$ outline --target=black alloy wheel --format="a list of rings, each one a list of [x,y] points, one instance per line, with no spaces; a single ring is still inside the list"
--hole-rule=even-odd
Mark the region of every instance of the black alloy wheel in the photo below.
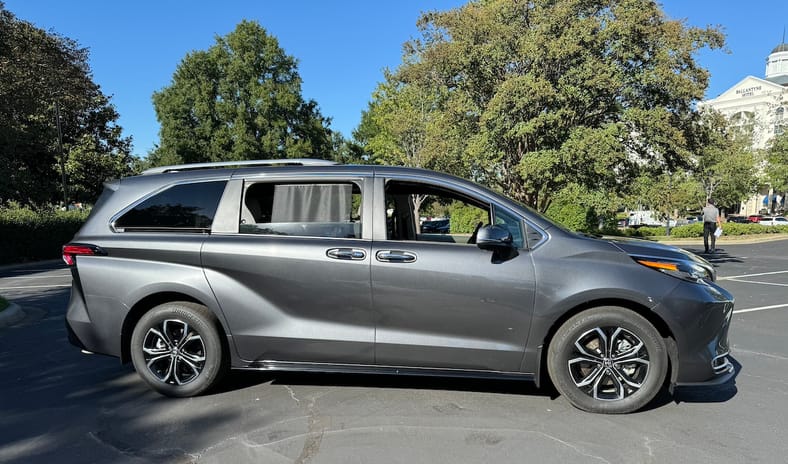
[[[558,330],[549,346],[547,364],[551,379],[558,390],[575,406],[585,411],[610,414],[631,412],[640,409],[653,399],[662,388],[667,372],[667,352],[663,338],[648,320],[631,310],[617,307],[599,307],[582,312],[569,319]]]
[[[204,392],[214,386],[224,373],[226,366],[225,357],[214,316],[203,306],[189,302],[170,302],[153,308],[142,317],[135,327],[131,339],[131,354],[133,365],[140,376],[156,390],[167,396],[184,397],[194,396]]]

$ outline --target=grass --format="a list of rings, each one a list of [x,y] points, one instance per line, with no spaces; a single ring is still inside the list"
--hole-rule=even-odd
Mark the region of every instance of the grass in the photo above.
[[[1,296],[0,297],[0,311],[2,311],[7,308],[10,304],[10,303]]]

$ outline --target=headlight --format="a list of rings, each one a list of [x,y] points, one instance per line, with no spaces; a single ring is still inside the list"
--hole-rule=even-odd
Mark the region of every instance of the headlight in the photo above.
[[[648,257],[632,256],[633,259],[640,264],[653,269],[683,280],[698,283],[706,281],[713,281],[714,277],[711,271],[705,267],[695,262],[683,260],[675,260],[653,257]]]

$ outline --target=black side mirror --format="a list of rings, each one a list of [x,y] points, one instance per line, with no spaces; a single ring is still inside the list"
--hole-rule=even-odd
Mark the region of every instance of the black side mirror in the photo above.
[[[510,231],[505,227],[498,225],[489,225],[480,229],[478,232],[476,243],[480,249],[493,252],[492,261],[496,265],[515,257],[519,254],[513,242],[513,237]]]
[[[476,243],[479,248],[488,251],[496,251],[509,250],[513,248],[513,236],[507,228],[499,225],[489,225],[481,228],[478,232]]]

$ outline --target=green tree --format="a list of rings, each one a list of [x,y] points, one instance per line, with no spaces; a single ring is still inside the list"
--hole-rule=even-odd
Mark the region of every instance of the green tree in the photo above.
[[[755,192],[758,186],[758,179],[756,173],[756,158],[752,148],[752,134],[747,128],[736,130],[722,114],[712,111],[703,111],[696,128],[696,145],[695,154],[692,158],[691,170],[695,180],[700,183],[702,195],[697,200],[696,205],[705,205],[705,198],[714,198],[716,204],[723,206],[734,206]]]
[[[767,176],[774,190],[783,192],[788,191],[788,131],[783,131],[772,138],[770,142],[766,153],[768,162],[767,169]]]
[[[38,28],[16,17],[0,3],[0,201],[17,201],[27,204],[51,203],[63,199],[63,174],[67,173],[65,197],[85,201],[94,201],[96,189],[106,177],[119,177],[128,172],[133,161],[129,154],[131,139],[123,137],[121,129],[116,123],[118,115],[110,101],[92,80],[88,60],[88,51],[72,40]],[[88,175],[83,171],[94,168],[81,163],[77,159],[85,156],[107,168]],[[58,108],[60,115],[63,146],[62,156],[58,144]]]
[[[688,27],[682,22],[667,19],[657,3],[649,0],[487,0],[469,3],[451,11],[426,13],[419,21],[421,37],[408,43],[402,64],[386,83],[403,93],[407,91],[396,86],[432,89],[428,94],[441,96],[429,108],[429,119],[455,131],[453,136],[438,135],[441,141],[464,155],[464,162],[447,167],[465,169],[469,175],[543,211],[547,209],[555,193],[572,181],[578,185],[615,191],[624,189],[642,166],[658,166],[662,172],[672,172],[689,164],[691,152],[687,148],[693,125],[693,106],[704,94],[709,75],[692,57],[701,48],[723,46],[723,35],[715,29]],[[427,133],[427,146],[436,135]]]
[[[331,158],[332,142],[328,119],[322,117],[314,100],[304,101],[301,94],[301,79],[297,71],[297,60],[285,53],[275,38],[255,21],[241,21],[233,32],[223,37],[216,36],[216,43],[207,50],[190,52],[177,67],[170,85],[152,95],[158,120],[161,124],[159,146],[150,156],[153,165],[232,160],[311,157]]]

